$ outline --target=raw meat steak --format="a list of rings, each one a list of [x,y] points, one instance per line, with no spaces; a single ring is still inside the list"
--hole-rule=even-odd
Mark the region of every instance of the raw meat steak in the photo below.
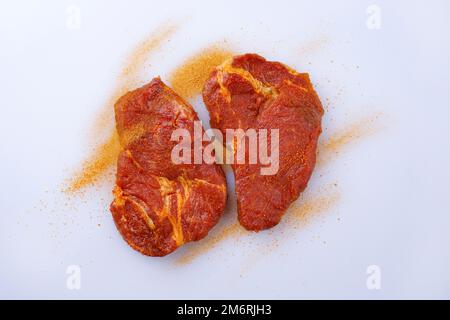
[[[322,105],[309,79],[308,74],[297,72],[278,62],[271,62],[256,54],[245,54],[231,59],[216,67],[205,84],[203,90],[203,99],[210,113],[211,127],[219,129],[225,137],[225,129],[279,129],[279,171],[272,175],[262,175],[260,169],[265,166],[259,161],[255,164],[232,164],[236,182],[236,192],[238,204],[238,217],[240,222],[246,229],[257,231],[275,226],[289,206],[305,188],[315,165],[317,140],[321,132]]]
[[[186,242],[202,239],[218,221],[224,209],[226,200],[226,181],[221,166],[214,164],[174,164],[171,159],[171,151],[178,141],[171,141],[172,131],[178,128],[185,128],[193,135],[194,121],[199,120],[193,108],[162,82],[159,78],[155,78],[148,84],[124,95],[117,102],[115,106],[116,125],[122,148],[118,159],[116,185],[113,193],[115,198],[111,205],[111,211],[116,225],[123,237],[132,248],[146,255],[153,256],[162,256],[167,255]]]

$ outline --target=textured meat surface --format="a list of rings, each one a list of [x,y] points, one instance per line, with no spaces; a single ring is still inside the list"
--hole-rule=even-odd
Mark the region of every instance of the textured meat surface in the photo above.
[[[116,180],[116,186],[113,193],[115,198],[111,205],[111,211],[116,225],[123,237],[132,248],[146,255],[153,256],[165,256],[186,242],[198,240],[206,236],[208,232],[217,222],[224,209],[226,198],[226,183],[223,171],[217,164],[174,164],[171,159],[171,152],[177,141],[171,141],[172,130],[185,127],[193,135],[194,121],[199,119],[194,110],[158,78],[154,78],[149,84],[128,93],[119,99],[115,106],[116,125],[122,148],[118,161]]]
[[[321,132],[322,105],[310,82],[308,74],[299,73],[278,62],[270,62],[255,54],[245,54],[228,60],[214,70],[205,84],[203,91],[203,99],[210,113],[212,127],[220,129],[225,136],[225,129],[279,129],[279,171],[273,175],[260,175],[261,164],[233,164],[232,167],[235,175],[238,206],[238,217],[240,222],[246,229],[257,231],[277,225],[288,207],[305,188],[315,165],[317,140]]]

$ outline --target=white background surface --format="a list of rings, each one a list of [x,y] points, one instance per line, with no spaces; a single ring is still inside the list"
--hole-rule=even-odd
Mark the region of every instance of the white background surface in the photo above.
[[[0,18],[1,49],[0,54],[1,115],[0,138],[0,298],[370,298],[450,298],[450,130],[449,3],[444,1],[235,1],[73,1],[12,1],[1,3]],[[180,265],[175,262],[189,250],[188,246],[163,259],[145,257],[131,250],[120,237],[109,214],[110,184],[91,191],[79,199],[68,199],[59,190],[68,173],[79,165],[89,149],[87,133],[93,118],[110,94],[125,57],[138,42],[167,21],[179,24],[180,28],[169,41],[151,57],[151,66],[146,81],[159,74],[165,81],[171,71],[186,58],[209,44],[225,39],[239,52],[257,52],[269,59],[282,61],[301,71],[309,72],[323,101],[329,97],[331,105],[324,119],[324,137],[362,117],[380,112],[381,129],[341,152],[331,163],[316,170],[308,188],[309,193],[336,182],[341,196],[338,204],[304,227],[293,230],[283,224],[273,232],[227,239],[189,264]],[[82,277],[80,290],[68,290],[66,286],[66,267],[79,264]],[[381,10],[381,28],[375,31],[366,27],[367,7],[375,3]],[[377,264],[381,270],[381,290],[368,290],[366,268]],[[81,11],[80,30],[70,30],[66,25],[68,5],[78,6]],[[301,50],[312,41],[326,38],[326,43],[315,50]],[[206,119],[203,103],[197,99],[193,103],[202,118]],[[235,212],[230,209],[225,220],[233,221]],[[265,249],[277,238],[277,246],[270,250]]]

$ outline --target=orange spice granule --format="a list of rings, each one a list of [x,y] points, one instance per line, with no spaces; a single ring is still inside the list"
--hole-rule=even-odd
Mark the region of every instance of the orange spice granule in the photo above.
[[[213,45],[206,48],[189,58],[177,68],[172,73],[169,77],[169,81],[173,90],[185,99],[190,99],[201,93],[204,84],[214,67],[219,65],[227,59],[233,56],[233,54],[230,50],[219,47],[217,45]]]
[[[306,55],[315,53],[320,50],[330,42],[330,40],[329,36],[325,34],[322,34],[310,40],[311,41],[306,42],[301,46],[300,51],[301,55]]]
[[[177,264],[187,264],[191,262],[199,256],[212,249],[220,242],[227,238],[236,237],[244,233],[244,229],[239,225],[238,221],[232,224],[224,227],[214,232],[213,230],[205,239],[203,239],[199,242],[189,244],[190,247],[188,252],[182,256],[177,260]]]
[[[140,75],[145,66],[150,55],[155,51],[176,32],[177,27],[172,25],[162,27],[148,37],[148,38],[137,44],[135,48],[130,53],[125,61],[121,71],[116,82],[115,88],[102,109],[95,119],[93,128],[92,135],[98,136],[99,132],[106,129],[110,130],[110,129],[114,124],[114,113],[112,108],[117,100],[126,93],[136,87],[142,84],[140,80]]]
[[[295,225],[293,226],[303,225],[319,214],[329,210],[338,203],[340,196],[339,192],[335,191],[330,192],[327,188],[327,194],[306,199],[300,199],[299,202],[289,209],[285,218],[282,222],[283,225]],[[199,242],[189,244],[189,251],[182,255],[176,262],[180,265],[188,264],[201,255],[214,248],[222,241],[228,238],[238,238],[245,234],[250,235],[251,233],[246,232],[239,224],[237,221],[235,223],[228,225],[213,233],[213,232],[204,239]]]
[[[323,142],[319,143],[318,147],[318,151],[317,164],[319,166],[327,164],[331,160],[345,147],[350,144],[358,140],[363,137],[371,134],[375,132],[377,128],[376,123],[380,115],[377,113],[350,124],[346,126],[342,129],[338,131],[331,135],[329,139]]]
[[[108,170],[110,168],[115,165],[120,149],[120,145],[118,136],[115,130],[114,119],[114,103],[124,94],[135,86],[139,84],[141,71],[144,69],[148,58],[151,53],[157,49],[177,30],[176,26],[169,25],[161,28],[147,39],[137,45],[126,60],[119,76],[114,90],[102,109],[97,115],[92,128],[91,136],[94,140],[94,144],[99,145],[94,151],[84,162],[80,170],[70,179],[69,186],[65,191],[70,192],[76,192],[87,186],[92,185],[101,180]],[[102,145],[98,140],[106,136],[106,141]]]
[[[293,221],[299,221],[303,224],[308,222],[312,218],[319,214],[327,211],[337,204],[340,197],[339,191],[332,190],[334,191],[328,190],[323,191],[323,195],[320,195],[304,199],[300,198],[289,210],[289,214],[287,216],[288,224]]]
[[[85,161],[80,172],[74,177],[66,191],[70,192],[74,192],[84,187],[98,182],[104,172],[112,165],[116,162],[120,149],[120,145],[118,135],[115,133],[103,144],[97,148],[90,158]]]
[[[329,211],[339,202],[340,194],[337,190],[332,190],[328,187],[318,192],[316,196],[312,195],[302,196],[296,201],[288,211],[285,217],[280,225],[299,227],[306,224],[312,219],[322,213]],[[348,125],[343,129],[335,133],[326,141],[320,144],[318,149],[318,165],[323,165],[335,158],[335,156],[347,146],[368,134],[375,132],[376,128],[375,123],[380,114],[374,114],[360,120],[352,123]],[[222,229],[217,233],[210,235],[199,243],[192,244],[194,247],[177,261],[180,264],[186,264],[192,262],[194,259],[217,246],[219,242],[231,237],[238,237],[243,234],[243,229],[237,222]]]
[[[124,66],[122,70],[121,77],[133,77],[141,71],[147,59],[150,52],[152,52],[161,46],[164,41],[171,37],[173,33],[177,30],[177,27],[173,25],[170,25],[160,29],[158,32],[152,34],[146,39],[138,44],[131,53],[127,60],[127,62]]]

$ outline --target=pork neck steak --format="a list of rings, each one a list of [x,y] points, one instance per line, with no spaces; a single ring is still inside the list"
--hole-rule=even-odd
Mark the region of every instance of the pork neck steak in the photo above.
[[[236,182],[236,192],[238,204],[238,217],[241,225],[247,229],[257,231],[275,226],[289,206],[305,188],[315,165],[317,141],[321,131],[322,105],[310,81],[308,74],[297,72],[278,62],[271,62],[256,54],[245,54],[227,60],[212,72],[203,89],[203,99],[210,114],[211,127],[219,129],[225,137],[227,129],[279,129],[279,169],[274,175],[262,175],[260,169],[265,166],[259,161],[255,164],[232,164]]]
[[[178,141],[171,141],[172,131],[178,128],[186,129],[193,135],[194,121],[199,120],[193,108],[162,82],[159,78],[155,78],[148,84],[124,95],[117,102],[115,106],[116,125],[122,147],[117,166],[116,185],[113,192],[114,200],[111,205],[111,211],[116,225],[123,237],[132,248],[146,255],[153,256],[165,256],[186,242],[202,239],[218,221],[224,209],[226,201],[226,181],[221,167],[215,164],[174,164],[171,159],[171,151]]]

